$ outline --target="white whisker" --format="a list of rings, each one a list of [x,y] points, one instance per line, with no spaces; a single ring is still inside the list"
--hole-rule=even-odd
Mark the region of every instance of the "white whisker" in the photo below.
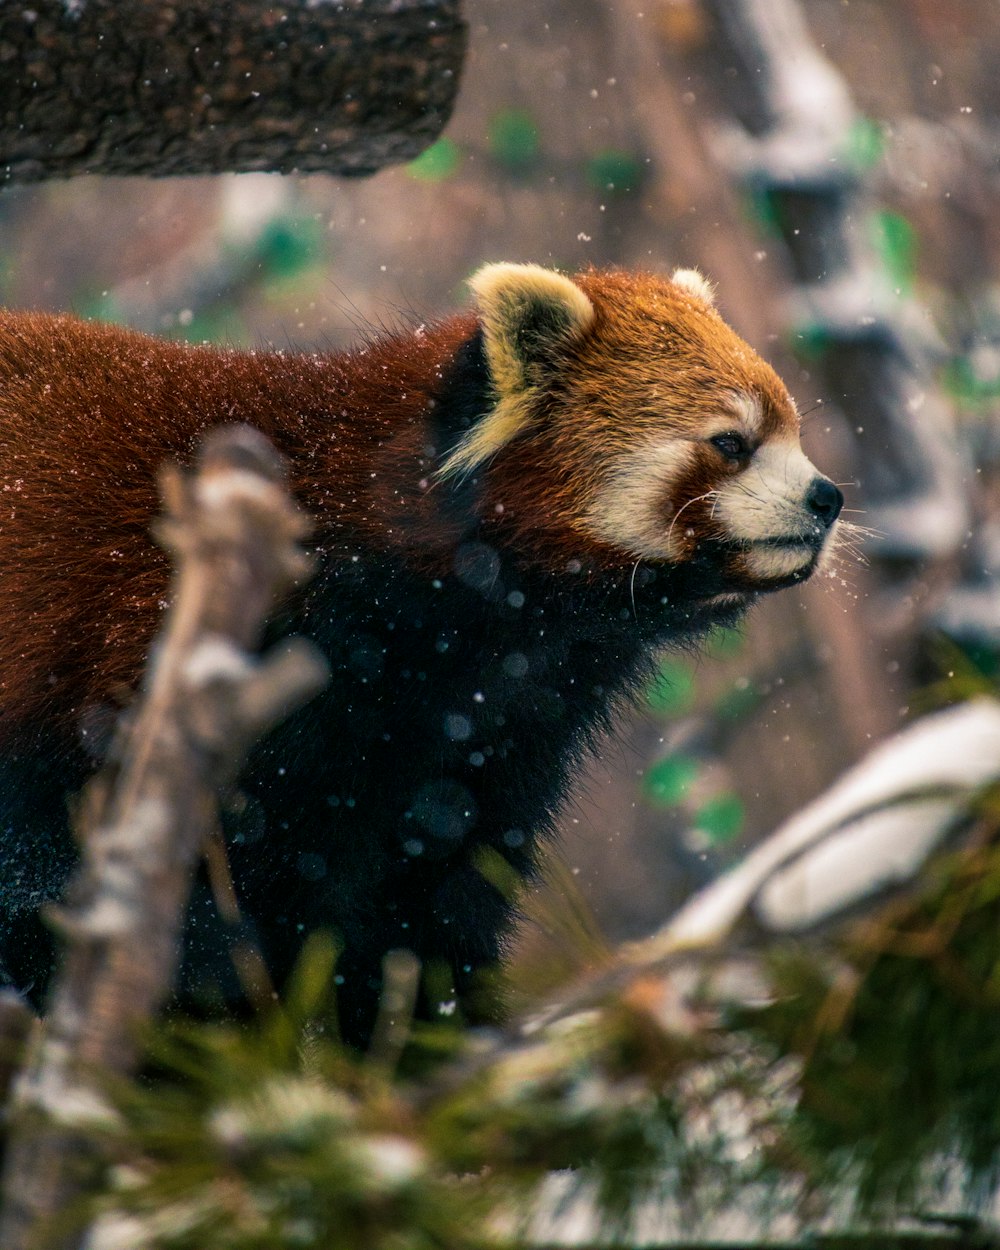
[[[638,618],[635,599],[635,581],[636,575],[641,563],[641,559],[637,559],[632,569],[630,580],[630,595],[634,619],[638,624]]]
[[[701,501],[712,498],[717,500],[720,491],[713,489],[699,496],[693,498],[683,505],[675,514],[667,530],[666,541],[668,548],[672,536],[673,530],[682,513],[689,507]],[[714,502],[713,504],[713,517],[714,515]]]

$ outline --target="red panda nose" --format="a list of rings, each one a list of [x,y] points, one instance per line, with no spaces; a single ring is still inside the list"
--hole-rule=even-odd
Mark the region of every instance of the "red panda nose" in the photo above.
[[[805,497],[805,504],[822,524],[828,528],[833,525],[843,507],[844,497],[839,488],[831,481],[824,477],[815,477],[811,483]]]

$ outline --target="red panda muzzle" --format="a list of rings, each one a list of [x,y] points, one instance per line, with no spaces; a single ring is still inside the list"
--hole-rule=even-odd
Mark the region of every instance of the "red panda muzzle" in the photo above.
[[[810,510],[824,530],[829,530],[838,518],[843,507],[844,497],[839,488],[827,478],[817,476],[811,483],[805,497],[805,505]],[[821,543],[826,536],[821,530],[818,535]]]

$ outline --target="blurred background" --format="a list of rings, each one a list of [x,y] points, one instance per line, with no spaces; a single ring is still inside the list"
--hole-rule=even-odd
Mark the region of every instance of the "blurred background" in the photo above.
[[[415,162],[362,181],[253,175],[163,180],[88,178],[4,190],[0,198],[0,299],[15,307],[74,311],[169,336],[258,348],[342,348],[370,328],[437,316],[466,302],[465,278],[485,260],[533,261],[566,269],[609,264],[664,270],[697,265],[717,283],[721,311],[784,375],[803,413],[807,454],[845,488],[848,519],[872,532],[848,536],[836,561],[811,584],[764,602],[741,634],[715,638],[706,656],[668,655],[642,706],[594,761],[565,816],[557,890],[574,889],[609,941],[640,936],[909,716],[995,677],[1000,636],[998,465],[1000,449],[1000,29],[993,0],[785,0],[734,5],[755,36],[726,27],[724,0],[466,0],[472,40],[456,111],[444,137]],[[529,947],[548,922],[537,921],[522,937]]]

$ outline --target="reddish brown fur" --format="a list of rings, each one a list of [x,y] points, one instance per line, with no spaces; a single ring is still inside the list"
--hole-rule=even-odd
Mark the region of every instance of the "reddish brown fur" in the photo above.
[[[41,705],[73,711],[134,680],[168,590],[166,562],[148,536],[156,511],[155,470],[167,455],[188,459],[201,432],[212,424],[245,420],[267,433],[290,458],[294,490],[318,523],[317,542],[333,560],[358,548],[408,550],[417,561],[450,563],[449,544],[457,536],[438,506],[426,420],[428,403],[460,345],[474,333],[477,321],[471,313],[340,356],[235,352],[172,343],[67,317],[2,313],[0,328],[0,737]],[[548,567],[559,568],[583,555],[594,565],[630,565],[632,557],[591,537],[582,525],[581,503],[613,453],[669,426],[695,429],[730,391],[761,393],[770,432],[795,423],[794,409],[780,380],[708,305],[682,288],[654,276],[592,271],[577,279],[598,310],[593,331],[567,354],[569,365],[541,420],[500,452],[488,470],[484,514]],[[709,452],[684,481],[692,499],[727,472]],[[688,515],[704,529],[711,525],[706,512]]]
[[[720,319],[694,283],[594,271],[573,282],[536,266],[488,265],[472,281],[480,311],[336,356],[257,354],[185,346],[68,318],[0,313],[0,864],[0,980],[41,998],[53,954],[37,908],[60,895],[75,857],[64,816],[64,794],[81,786],[91,763],[78,731],[99,728],[116,687],[132,687],[169,589],[167,561],[151,542],[157,466],[169,455],[188,461],[206,426],[242,420],[262,429],[288,457],[294,492],[313,517],[321,571],[289,621],[331,657],[331,685],[254,750],[241,781],[248,801],[224,814],[226,848],[240,908],[279,991],[294,965],[305,933],[325,927],[339,934],[338,1014],[345,1039],[364,1046],[377,1014],[384,953],[408,946],[428,968],[452,970],[455,1002],[477,1019],[495,1008],[475,995],[481,972],[499,961],[514,905],[480,870],[484,849],[528,879],[581,754],[652,667],[659,646],[692,644],[713,626],[734,624],[758,594],[809,577],[836,520],[841,496],[798,449],[794,407],[775,375]],[[239,998],[225,951],[243,939],[198,902],[186,935],[182,996]],[[428,983],[417,1010],[436,1019],[442,992]]]
[[[600,548],[586,530],[581,508],[588,482],[598,483],[612,453],[633,450],[644,437],[656,438],[668,428],[698,434],[709,416],[719,416],[732,393],[756,393],[763,400],[763,437],[797,433],[798,417],[785,385],[771,367],[725,323],[713,307],[663,278],[643,273],[592,270],[574,279],[593,301],[597,315],[593,329],[570,354],[560,393],[550,399],[550,419],[510,445],[490,468],[491,500],[502,505],[507,524],[527,547],[539,548],[544,536],[548,561],[557,569],[580,554],[582,540],[593,546],[592,557],[605,566],[630,565],[634,560],[611,546]],[[665,527],[676,509],[718,484],[720,476],[736,472],[707,447],[693,471],[685,475],[683,496],[663,501],[672,510],[664,519]],[[684,514],[699,536],[712,532],[709,505]]]
[[[187,460],[206,426],[244,420],[266,432],[290,458],[294,490],[319,523],[318,541],[336,558],[338,548],[416,546],[426,551],[442,541],[442,521],[433,515],[435,495],[419,486],[430,475],[422,413],[458,346],[476,327],[470,315],[338,357],[221,351],[156,340],[115,327],[85,323],[72,318],[1,313],[0,326],[0,738],[43,703],[69,711],[134,680],[168,591],[166,561],[148,535],[157,508],[156,467],[169,455]]]

